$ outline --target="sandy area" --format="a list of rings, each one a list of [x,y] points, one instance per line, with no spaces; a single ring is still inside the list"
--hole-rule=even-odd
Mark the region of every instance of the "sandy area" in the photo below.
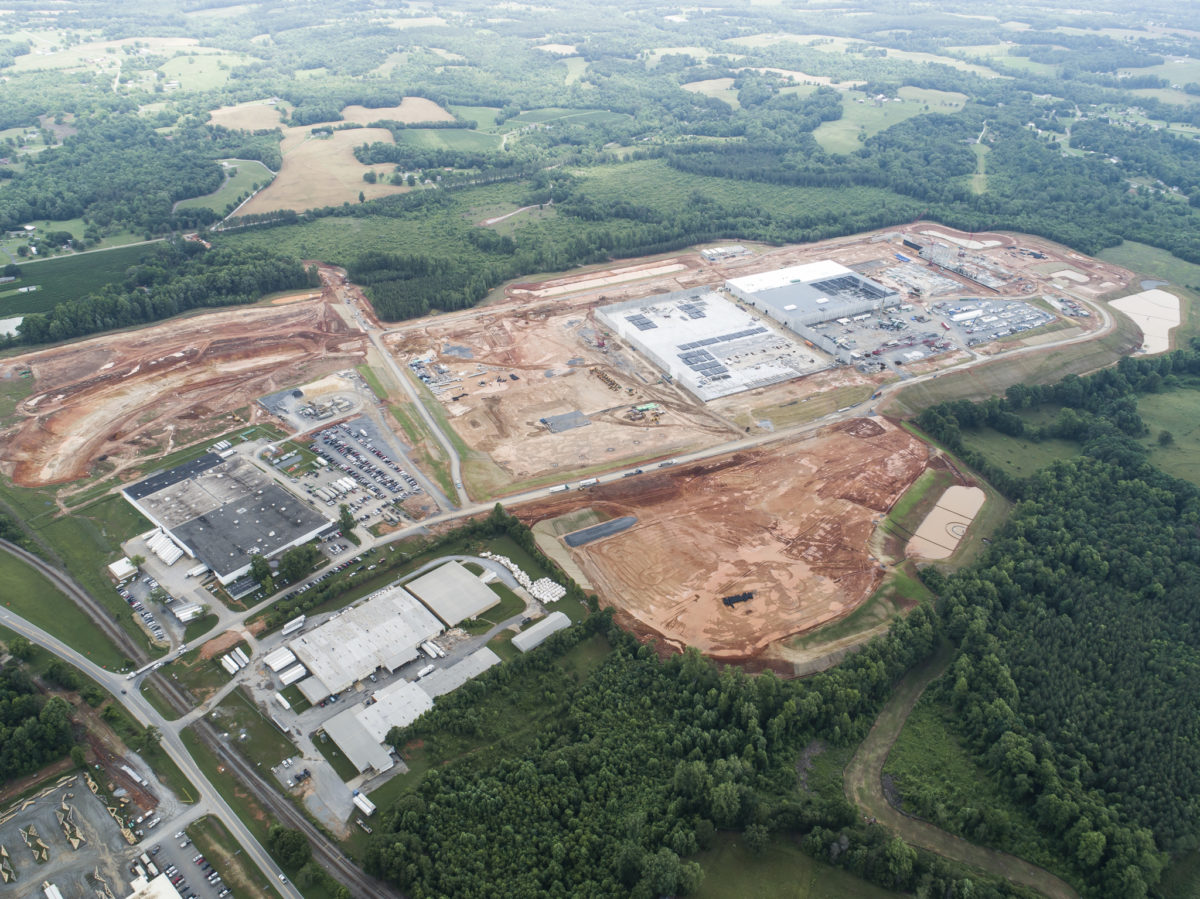
[[[639,521],[629,530],[570,551],[606,603],[616,607],[624,624],[680,647],[691,644],[711,656],[734,661],[756,656],[774,642],[844,616],[862,602],[881,581],[882,567],[868,555],[867,542],[877,520],[924,470],[930,457],[926,445],[883,419],[858,419],[828,428],[816,437],[777,448],[742,453],[692,466],[655,470],[581,493],[564,494],[517,513],[534,522],[590,505],[610,516],[634,515]],[[731,607],[723,604],[722,597],[752,591],[754,598]]]
[[[1071,269],[1064,269],[1051,273],[1051,277],[1070,280],[1076,283],[1084,284],[1088,283],[1090,279],[1086,275]]]
[[[325,300],[316,299],[279,307],[267,305],[205,314],[23,355],[0,365],[0,378],[17,368],[31,368],[34,376],[34,393],[17,407],[16,423],[0,435],[0,469],[22,487],[68,482],[86,475],[98,460],[117,470],[142,470],[147,463],[175,448],[230,429],[263,415],[253,401],[260,396],[358,363],[364,358],[366,342],[361,332],[351,331]]]
[[[286,305],[305,300],[315,299],[320,297],[320,293],[306,292],[291,294],[283,296],[277,297],[270,301],[272,305]]]
[[[953,554],[986,499],[986,493],[979,487],[955,485],[947,488],[935,507],[930,511],[908,544],[907,553],[910,557],[937,560],[945,559]]]
[[[638,266],[616,269],[605,275],[562,279],[558,282],[547,282],[550,286],[528,291],[528,295],[537,298],[546,298],[587,291],[644,278],[650,278],[683,270],[687,267],[678,263],[656,266]]]
[[[984,249],[1001,246],[1003,241],[997,240],[977,240],[961,237],[939,230],[926,229],[919,233],[949,242],[968,249]]]
[[[1131,318],[1143,332],[1143,351],[1150,354],[1164,352],[1170,349],[1170,333],[1181,322],[1180,301],[1175,295],[1160,289],[1151,289],[1113,301],[1109,305]]]

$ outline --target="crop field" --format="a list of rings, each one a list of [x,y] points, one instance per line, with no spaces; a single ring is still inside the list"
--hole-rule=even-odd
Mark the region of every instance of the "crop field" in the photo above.
[[[166,81],[177,81],[183,90],[212,90],[223,86],[229,79],[231,71],[236,67],[248,64],[253,61],[253,57],[243,54],[215,52],[179,54],[165,63],[158,69],[164,74]]]
[[[400,142],[406,145],[422,149],[442,149],[464,151],[486,151],[498,149],[500,142],[498,135],[466,129],[431,129],[409,128],[400,133]],[[391,141],[390,132],[383,132],[388,136],[374,139]],[[363,132],[345,132],[354,136]],[[354,143],[362,144],[361,138]]]
[[[177,204],[177,208],[208,208],[221,214],[241,196],[251,191],[256,183],[261,185],[273,178],[273,173],[263,164],[256,160],[225,159],[221,161],[225,169],[225,180],[218,190],[208,195],[184,200]]]
[[[971,45],[945,48],[956,56],[979,58],[983,57],[1004,67],[1040,75],[1052,76],[1056,70],[1056,65],[1036,62],[1027,57],[1011,54],[1012,47],[1007,44],[1001,44]]]
[[[26,33],[34,46],[33,52],[16,58],[10,71],[17,73],[48,69],[115,69],[120,64],[122,47],[137,43],[146,47],[147,52],[158,55],[172,55],[180,51],[206,51],[212,53],[223,52],[216,48],[203,48],[196,39],[180,37],[146,37],[107,41],[92,41],[64,47],[53,33],[39,31]],[[91,60],[103,60],[105,65],[98,65]]]
[[[144,246],[131,246],[109,250],[72,255],[21,264],[22,276],[20,281],[0,286],[0,317],[47,311],[62,302],[81,298],[101,285],[122,280],[126,269],[140,260],[148,248]],[[17,286],[38,285],[40,289],[30,293],[16,293]]]
[[[281,169],[271,185],[257,194],[240,210],[241,214],[263,213],[283,209],[301,210],[356,201],[361,193],[370,199],[409,190],[381,179],[375,185],[363,182],[363,173],[373,170],[378,174],[390,174],[395,166],[389,164],[372,166],[363,165],[354,156],[353,149],[365,142],[392,142],[391,132],[381,128],[365,128],[335,132],[326,138],[308,137],[293,143],[292,135],[285,136],[285,151]]]
[[[885,49],[888,58],[920,63],[932,63],[948,66],[987,77],[996,77],[996,73],[990,69],[952,57],[916,51],[908,51],[891,48],[879,48],[875,45],[866,44],[861,40],[817,34],[804,35],[791,33],[762,33],[727,39],[725,43],[752,48],[765,47],[787,42],[808,46],[822,53],[848,53],[850,47],[864,47],[876,49]]]
[[[215,124],[233,130],[258,131],[284,127],[280,120],[280,107],[271,105],[264,101],[255,101],[234,106],[217,108],[210,113],[210,120]]]
[[[740,109],[740,104],[737,98],[738,91],[732,87],[735,79],[731,77],[724,77],[692,82],[681,85],[682,89],[721,100],[735,109]]]

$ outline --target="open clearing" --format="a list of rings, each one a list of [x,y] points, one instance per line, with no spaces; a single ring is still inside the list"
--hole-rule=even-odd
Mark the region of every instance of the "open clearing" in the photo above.
[[[1130,317],[1144,333],[1142,351],[1149,354],[1165,352],[1170,349],[1171,343],[1170,339],[1171,331],[1180,324],[1180,299],[1173,294],[1159,289],[1151,289],[1113,301],[1109,305]]]
[[[364,143],[393,143],[391,132],[381,128],[363,128],[335,132],[327,138],[309,137],[296,141],[291,133],[285,136],[283,164],[274,181],[240,208],[239,214],[246,215],[286,209],[301,210],[357,201],[360,192],[368,199],[409,190],[381,179],[374,184],[363,182],[363,174],[368,171],[389,175],[395,167],[391,164],[363,165],[354,156],[354,148]],[[310,129],[288,129],[290,133]]]
[[[258,131],[284,127],[280,120],[280,107],[268,101],[262,100],[214,110],[210,113],[210,119],[213,124],[232,130]]]
[[[433,122],[447,122],[454,121],[454,116],[436,103],[422,97],[404,97],[399,106],[372,108],[356,105],[347,106],[342,111],[342,121],[367,125],[373,122],[387,120],[403,122],[407,124]]]
[[[93,463],[102,459],[112,470],[140,469],[153,458],[229,426],[226,414],[247,405],[257,415],[256,397],[357,364],[365,357],[365,337],[350,329],[324,298],[280,306],[258,306],[189,317],[126,333],[119,333],[32,353],[0,364],[0,379],[11,377],[17,368],[33,371],[34,392],[17,406],[17,423],[1,435],[6,447],[1,470],[20,486],[40,486],[67,482],[87,475]]]
[[[609,517],[634,516],[638,523],[616,534],[570,551],[606,604],[615,606],[622,624],[681,648],[694,645],[707,655],[728,661],[752,659],[773,643],[840,618],[855,609],[880,583],[884,571],[865,548],[877,521],[925,469],[930,457],[928,446],[883,419],[854,419],[789,445],[740,453],[684,467],[654,470],[639,477],[549,499],[518,513],[530,521],[554,518],[589,505]],[[751,591],[750,600],[727,607],[722,598]]]

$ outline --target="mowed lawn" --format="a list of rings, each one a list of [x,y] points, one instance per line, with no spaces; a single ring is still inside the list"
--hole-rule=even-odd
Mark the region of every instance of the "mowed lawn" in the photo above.
[[[895,124],[928,112],[954,113],[961,109],[966,99],[964,94],[917,88],[906,86],[899,90],[899,100],[875,101],[860,91],[847,91],[843,99],[843,114],[841,119],[824,123],[813,132],[815,138],[825,150],[835,153],[850,153],[862,146],[858,135],[869,137]]]
[[[274,175],[263,163],[256,160],[222,159],[225,170],[225,180],[218,190],[208,195],[184,200],[177,204],[177,208],[208,208],[218,213],[222,213],[241,196],[250,192],[255,184],[262,185],[268,182]]]
[[[0,592],[4,607],[51,634],[96,663],[111,670],[119,670],[125,658],[105,639],[98,637],[95,628],[69,597],[62,593],[48,580],[30,566],[5,552],[0,552]]]
[[[22,276],[19,282],[11,282],[0,287],[0,317],[46,311],[62,302],[77,299],[105,284],[123,280],[126,269],[138,262],[152,248],[144,245],[84,253],[25,263],[21,263]],[[40,290],[28,293],[19,293],[16,288],[38,284]]]

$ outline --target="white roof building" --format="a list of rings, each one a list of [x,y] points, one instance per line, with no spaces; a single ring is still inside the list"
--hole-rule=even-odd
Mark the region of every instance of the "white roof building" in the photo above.
[[[339,693],[379,668],[393,671],[417,657],[416,646],[442,632],[442,623],[418,601],[398,586],[390,586],[380,591],[365,602],[344,611],[315,629],[291,641],[289,648],[314,676],[302,682],[300,689],[310,701],[318,701],[332,694]]]
[[[571,622],[567,615],[559,611],[555,611],[512,638],[512,645],[522,652],[528,652],[542,643],[554,633],[570,626]]]
[[[500,603],[500,596],[457,561],[451,561],[403,585],[406,589],[420,600],[450,628],[465,620],[473,618]]]
[[[401,680],[378,691],[375,695],[376,701],[368,706],[354,705],[327,720],[324,726],[325,731],[360,772],[372,769],[376,771],[387,771],[393,764],[389,750],[382,744],[392,726],[405,727],[433,707],[433,700],[417,683]]]
[[[124,580],[136,574],[138,570],[127,556],[122,558],[108,565],[108,569],[112,577],[116,580]]]

